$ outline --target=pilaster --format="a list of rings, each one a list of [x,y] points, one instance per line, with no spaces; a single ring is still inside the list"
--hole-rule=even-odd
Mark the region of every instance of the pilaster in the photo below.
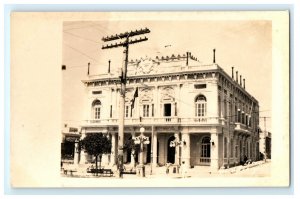
[[[182,141],[183,143],[181,149],[182,147],[182,153],[181,164],[184,161],[187,168],[190,168],[190,134],[188,132],[184,131],[183,133],[182,131]]]
[[[217,171],[219,168],[219,136],[217,132],[216,133],[216,129],[215,129],[211,131],[211,170],[213,171]]]

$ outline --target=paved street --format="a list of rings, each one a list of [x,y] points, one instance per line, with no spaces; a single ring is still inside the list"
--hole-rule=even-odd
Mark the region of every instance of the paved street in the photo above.
[[[211,172],[210,167],[206,166],[197,166],[193,168],[188,170],[186,176],[188,178],[211,177],[260,177],[269,176],[271,172],[271,161],[269,160],[266,162],[262,161],[256,162],[246,166],[239,166],[217,171],[215,172]],[[166,174],[166,167],[160,167],[155,169],[157,170],[150,175],[151,167],[148,165],[146,165],[146,178],[167,178],[172,179],[181,178],[182,176],[181,172],[177,173],[169,172],[169,174]],[[116,172],[113,177],[103,177],[99,176],[87,175],[85,171],[79,172],[74,173],[73,176],[68,175],[68,177],[91,178],[96,178],[111,179],[118,178]],[[132,174],[124,174],[122,178],[128,179],[132,179],[141,178],[136,175]]]
[[[271,173],[271,162],[269,161],[265,163],[258,166],[243,170],[239,172],[232,174],[232,176],[249,177],[260,177],[269,176]]]

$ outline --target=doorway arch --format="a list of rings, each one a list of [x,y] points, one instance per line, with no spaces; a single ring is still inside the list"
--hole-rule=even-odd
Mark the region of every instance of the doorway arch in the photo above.
[[[170,142],[176,139],[174,138],[176,137],[172,136],[168,139],[167,145],[168,143],[167,148],[167,162],[174,164],[175,162],[175,152],[176,148],[175,150],[176,147],[170,147]]]

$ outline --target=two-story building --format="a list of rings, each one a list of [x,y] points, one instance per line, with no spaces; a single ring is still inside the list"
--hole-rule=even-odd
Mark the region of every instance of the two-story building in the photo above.
[[[128,140],[140,135],[140,129],[142,125],[145,129],[144,135],[149,136],[150,144],[145,146],[143,163],[151,163],[153,168],[164,165],[168,162],[176,164],[181,164],[183,160],[189,166],[207,165],[216,170],[239,164],[246,157],[257,161],[259,157],[259,135],[257,129],[259,122],[259,102],[245,90],[245,80],[232,70],[232,76],[228,75],[217,63],[203,64],[189,52],[182,55],[173,55],[164,57],[144,58],[129,61],[126,86],[124,141]],[[117,161],[119,100],[120,96],[120,83],[119,74],[112,74],[109,70],[106,74],[91,76],[82,81],[86,89],[85,116],[86,120],[81,127],[82,138],[89,133],[101,132],[109,135],[112,142],[112,149],[106,160],[111,165],[115,165]],[[131,151],[124,151],[124,163],[132,163],[141,161],[139,157],[134,159]],[[76,160],[80,163],[85,163],[91,161],[91,157],[82,150]],[[172,147],[169,143],[176,138],[182,142],[180,146]],[[134,96],[136,91],[138,95]]]

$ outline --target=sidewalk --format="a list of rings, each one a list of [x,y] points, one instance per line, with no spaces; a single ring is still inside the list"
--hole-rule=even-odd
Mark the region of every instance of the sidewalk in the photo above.
[[[248,175],[250,176],[258,172],[258,176],[262,176],[269,172],[270,168],[271,160],[265,161],[260,161],[254,162],[245,166],[241,165],[227,169],[221,169],[217,171],[212,172],[209,166],[196,166],[193,168],[188,169],[186,174],[186,178],[212,177],[233,176],[235,177]],[[145,179],[150,178],[164,178],[175,179],[182,178],[181,170],[179,168],[179,172],[175,173],[172,172],[166,173],[166,168],[165,166],[153,168],[151,173],[151,166],[146,164],[146,174]],[[104,177],[100,175],[98,176],[91,174],[86,172],[85,166],[81,166],[77,168],[77,171],[72,175],[66,175],[62,173],[62,176],[66,177],[89,178],[95,178],[110,179],[119,178],[115,167],[112,168],[114,175],[111,177]],[[135,179],[140,177],[134,174],[124,174],[122,178],[131,179]],[[266,168],[261,168],[260,171],[256,171],[262,166],[260,165],[265,165]],[[249,171],[253,172],[248,174]]]

